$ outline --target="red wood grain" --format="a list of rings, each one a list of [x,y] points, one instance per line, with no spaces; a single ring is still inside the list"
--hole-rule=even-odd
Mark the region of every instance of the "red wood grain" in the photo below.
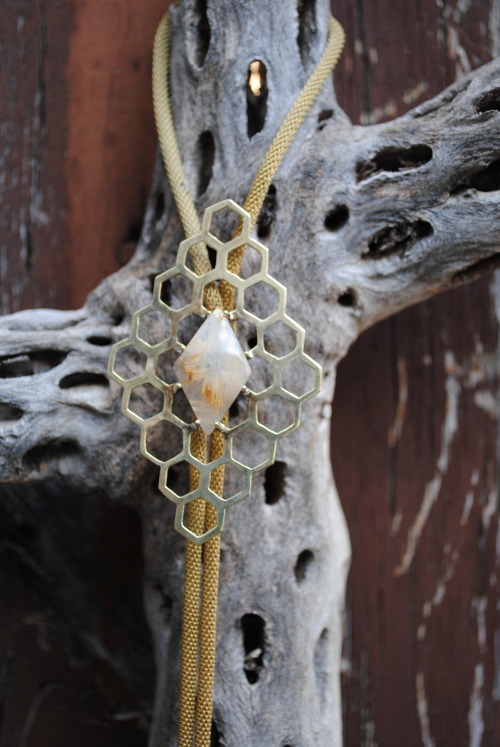
[[[498,628],[499,560],[497,504],[498,460],[498,323],[492,277],[413,308],[363,334],[340,367],[333,411],[332,453],[335,476],[352,536],[353,558],[348,591],[346,669],[343,679],[345,745],[383,745],[387,747],[430,745],[496,745],[500,743],[500,653]],[[335,81],[339,98],[355,121],[374,122],[392,118],[440,91],[461,73],[493,58],[498,34],[490,2],[361,2],[335,4],[335,12],[347,29],[348,49]],[[410,532],[434,486],[438,486],[408,567],[402,567]]]

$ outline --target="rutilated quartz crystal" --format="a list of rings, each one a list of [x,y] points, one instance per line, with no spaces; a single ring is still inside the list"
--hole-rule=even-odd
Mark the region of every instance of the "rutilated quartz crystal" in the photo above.
[[[220,421],[240,392],[251,373],[251,368],[225,314],[218,308],[210,314],[174,364],[174,371],[198,420],[203,431],[208,435],[214,430],[216,422]]]

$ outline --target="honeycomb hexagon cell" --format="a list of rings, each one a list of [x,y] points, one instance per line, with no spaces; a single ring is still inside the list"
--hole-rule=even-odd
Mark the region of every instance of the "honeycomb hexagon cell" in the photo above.
[[[177,457],[183,452],[183,431],[176,425],[168,420],[162,419],[162,420],[143,430],[141,436],[141,451],[149,460],[159,465]]]
[[[251,480],[251,476],[239,468],[229,463],[225,465],[223,496],[224,505],[229,506],[234,504],[242,500],[248,496],[250,492]]]
[[[182,390],[179,390],[174,393],[171,408],[172,415],[174,416],[180,425],[189,426],[196,419],[192,408],[185,394]]]
[[[176,376],[173,370],[173,366],[179,355],[179,353],[175,348],[171,348],[161,353],[156,357],[155,368],[156,376],[163,382],[168,385],[174,384],[177,380]]]
[[[267,249],[253,240],[243,247],[240,247],[228,253],[227,258],[227,270],[235,274],[235,262],[237,259],[239,265],[237,275],[241,278],[245,280],[252,278],[258,279],[264,277],[267,270]]]
[[[127,413],[131,419],[140,424],[158,419],[162,412],[164,404],[164,392],[151,383],[147,382],[133,387],[125,391],[125,402]]]
[[[109,369],[111,377],[120,384],[134,380],[143,376],[145,371],[147,360],[147,356],[144,351],[140,350],[130,339],[126,339],[113,346],[110,355]]]
[[[228,416],[228,428],[233,429],[237,427],[240,427],[245,424],[249,417],[252,401],[249,396],[242,393],[235,400],[229,409]]]
[[[179,320],[177,327],[177,340],[183,345],[187,345],[207,318],[205,316],[201,316],[197,314],[191,314]]]
[[[284,305],[284,287],[280,286],[276,281],[272,283],[268,280],[260,280],[245,287],[244,296],[244,311],[261,321],[268,320],[277,315]]]
[[[192,489],[190,485],[190,464],[181,457],[173,462],[161,467],[159,486],[162,493],[175,503],[182,502],[186,503],[193,498],[200,496],[197,487]]]
[[[274,377],[274,367],[271,362],[260,357],[252,357],[249,362],[251,369],[251,373],[246,385],[251,392],[256,395],[261,395],[269,389],[273,385]]]
[[[257,404],[257,419],[260,424],[264,426],[277,435],[282,436],[289,432],[298,425],[298,412],[291,402],[278,395],[272,395],[260,400]]]
[[[193,300],[193,280],[184,274],[177,272],[161,280],[159,284],[158,296],[160,301],[169,309],[174,311],[187,310],[187,307],[191,305]],[[164,276],[168,275],[165,272]]]
[[[242,239],[246,237],[250,238],[250,215],[238,205],[230,200],[225,200],[206,209],[204,213],[202,228],[218,240],[224,243],[228,242],[233,239]]]
[[[225,510],[219,506],[216,511],[216,520],[209,529],[202,533],[198,534],[190,529],[186,524],[186,505],[180,505],[176,506],[175,527],[178,532],[195,544],[200,545],[209,539],[222,531],[224,524]]]
[[[319,391],[321,380],[321,368],[317,363],[304,354],[299,358],[297,358],[287,363],[282,372],[282,387],[296,397],[303,401],[309,398]]]
[[[134,317],[133,328],[138,338],[152,347],[169,340],[171,335],[171,323],[167,316],[162,312],[151,306],[142,310]]]
[[[286,322],[280,320],[264,328],[264,347],[266,351],[277,357],[282,358],[294,353],[298,349],[303,337],[300,334],[301,328],[290,320]]]
[[[232,460],[239,465],[244,467],[252,472],[256,472],[270,465],[274,460],[276,448],[276,443],[275,439],[269,437],[264,431],[252,428],[246,428],[231,436],[231,452]]]

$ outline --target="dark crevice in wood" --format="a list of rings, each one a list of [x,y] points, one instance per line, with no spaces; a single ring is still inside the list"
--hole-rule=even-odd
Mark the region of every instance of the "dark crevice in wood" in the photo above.
[[[299,555],[296,562],[294,570],[296,581],[300,584],[304,582],[306,578],[311,565],[314,560],[314,553],[308,549],[304,549]]]
[[[347,222],[349,218],[349,210],[347,206],[343,204],[340,204],[331,209],[326,215],[324,221],[324,225],[327,230],[333,232],[337,231],[343,227]]]
[[[125,310],[121,304],[117,304],[115,308],[110,315],[110,322],[113,327],[117,327],[121,325],[125,318]]]
[[[322,110],[319,114],[317,119],[318,123],[317,131],[323,130],[327,123],[329,119],[334,116],[334,111],[331,109],[325,109],[327,110]]]
[[[402,221],[394,225],[388,226],[382,229],[375,234],[369,242],[369,247],[368,252],[362,254],[362,259],[377,259],[396,254],[402,255],[424,238],[431,236],[433,233],[433,227],[429,222],[419,219],[412,221]]]
[[[81,452],[78,443],[71,439],[63,439],[61,440],[55,440],[32,448],[23,456],[23,467],[28,471],[37,471],[53,466],[57,466],[57,464],[66,459],[70,459],[77,456],[81,456]]]
[[[255,60],[250,63],[248,74],[247,87],[246,91],[247,95],[247,129],[248,137],[251,138],[263,129],[265,122],[267,111],[268,88],[267,87],[267,73],[265,64],[259,60]]]
[[[164,214],[165,210],[165,199],[163,191],[161,188],[157,188],[154,201],[153,212],[153,218],[155,222],[159,222],[162,218]]]
[[[341,306],[349,308],[353,308],[357,306],[357,295],[353,289],[348,289],[340,294],[337,300]]]
[[[109,382],[106,376],[102,374],[91,372],[74,372],[63,377],[59,383],[59,387],[62,389],[67,389],[84,386],[98,386],[109,387]]]
[[[263,658],[265,650],[265,634],[264,636],[265,623],[264,619],[258,615],[252,613],[244,615],[240,620],[243,638],[244,658],[244,663],[243,668],[249,684],[256,684],[264,667]]]
[[[474,263],[465,269],[457,273],[452,277],[451,282],[452,285],[456,285],[466,283],[476,279],[482,276],[486,273],[498,269],[500,266],[500,252]]]
[[[298,0],[297,7],[299,31],[298,30],[297,42],[304,70],[308,68],[311,56],[311,51],[317,31],[316,8],[316,0]]]
[[[126,235],[122,243],[123,244],[137,244],[140,238],[142,230],[142,219],[133,222],[129,227]]]
[[[272,225],[274,222],[276,217],[277,203],[277,193],[275,185],[271,184],[263,204],[257,223],[257,234],[258,238],[263,240],[268,238],[270,234]]]
[[[196,34],[192,37],[193,51],[194,54],[192,56],[197,66],[201,68],[205,60],[209,48],[211,35],[210,26],[207,13],[207,0],[196,0],[194,4],[193,13],[193,24],[196,29]]]
[[[213,718],[212,723],[211,730],[210,747],[223,747],[223,738],[221,733],[218,728],[215,720]]]
[[[35,375],[48,371],[56,367],[67,357],[67,351],[49,350],[39,351],[28,354],[21,354],[17,356],[6,358],[0,360],[0,378],[12,378]]]
[[[500,111],[500,88],[495,88],[481,95],[477,100],[475,105],[477,112],[484,113],[482,112]]]
[[[201,133],[198,139],[198,155],[199,161],[198,180],[197,195],[200,196],[204,194],[212,178],[215,152],[215,146],[213,134],[208,130]]]
[[[453,189],[453,193],[456,194],[463,189],[472,188],[482,192],[488,192],[500,190],[500,160],[496,160],[485,168],[477,172],[471,176],[464,182]]]
[[[333,109],[325,109],[327,110],[322,110],[318,115],[318,116],[317,120],[319,124],[331,118],[334,114]]]
[[[286,463],[278,460],[266,469],[264,479],[265,501],[268,505],[274,505],[285,495],[285,480],[287,468]]]
[[[17,407],[4,403],[0,403],[0,423],[10,422],[19,420],[24,414],[23,410]]]
[[[427,163],[431,160],[433,154],[431,146],[423,144],[416,144],[407,148],[403,148],[395,146],[386,147],[366,161],[359,162],[356,167],[357,182],[362,181],[370,177],[379,172],[396,172],[407,169],[417,168]]]
[[[181,461],[169,467],[168,472],[166,486],[178,495],[186,495],[189,491],[189,468],[187,462]]]
[[[93,345],[105,347],[111,345],[112,341],[110,337],[105,336],[101,335],[93,335],[88,337],[86,341]]]

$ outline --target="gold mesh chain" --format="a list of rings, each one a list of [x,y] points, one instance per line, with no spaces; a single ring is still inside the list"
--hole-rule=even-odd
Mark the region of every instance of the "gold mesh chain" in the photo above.
[[[178,745],[182,747],[208,747],[210,743],[215,665],[217,608],[220,556],[220,533],[200,547],[187,540],[185,565]],[[330,18],[328,40],[322,56],[275,136],[259,167],[243,207],[250,215],[251,229],[255,226],[273,178],[293,139],[341,54],[345,39],[342,27],[334,18]],[[158,137],[170,186],[186,236],[199,234],[201,227],[194,203],[186,186],[184,172],[176,137],[169,95],[169,21],[167,13],[160,23],[156,33],[153,51],[153,101]],[[189,528],[197,534],[207,530],[217,522],[216,508],[202,499],[197,499],[189,505]],[[233,289],[222,281],[219,288],[214,283],[206,288],[204,303],[209,310],[233,308]],[[200,241],[191,251],[195,273],[201,275],[210,271],[211,265],[206,245]],[[206,462],[208,443],[204,432],[198,428],[191,437],[191,452],[200,462]],[[224,454],[224,434],[214,430],[210,440],[210,462]],[[209,487],[221,497],[224,489],[224,465],[212,471]],[[228,258],[228,270],[238,275],[245,250],[241,247],[231,252]],[[190,487],[194,490],[199,481],[199,471],[190,467]]]

